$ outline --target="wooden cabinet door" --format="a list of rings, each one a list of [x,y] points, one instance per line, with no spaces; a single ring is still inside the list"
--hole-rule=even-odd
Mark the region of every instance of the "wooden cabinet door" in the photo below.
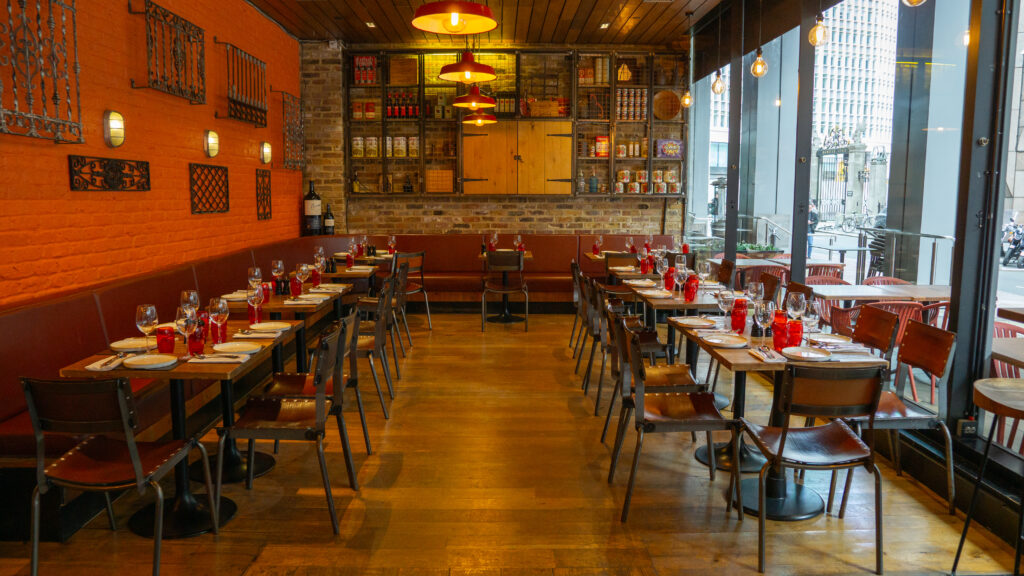
[[[464,125],[462,142],[463,154],[463,193],[468,195],[475,194],[515,194],[514,156],[515,138],[511,131],[515,126],[511,121],[480,127]]]
[[[517,142],[518,148],[518,160],[516,164],[518,175],[518,193],[531,195],[548,194],[571,194],[571,176],[572,126],[570,122],[532,121],[519,121],[518,126]]]

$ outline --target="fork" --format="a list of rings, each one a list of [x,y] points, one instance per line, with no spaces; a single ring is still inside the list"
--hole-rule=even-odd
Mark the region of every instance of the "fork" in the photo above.
[[[101,364],[100,367],[105,367],[120,359],[124,359],[128,354],[125,352],[117,352],[116,355],[108,359]]]

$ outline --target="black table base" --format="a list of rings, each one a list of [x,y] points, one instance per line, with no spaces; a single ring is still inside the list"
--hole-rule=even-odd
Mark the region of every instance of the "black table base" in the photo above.
[[[163,539],[175,539],[191,537],[211,532],[213,528],[212,519],[207,502],[206,494],[188,494],[165,499],[164,504]],[[150,504],[134,514],[129,521],[129,529],[138,536],[153,538],[155,504]],[[219,526],[223,526],[237,513],[237,504],[228,498],[221,497],[219,505]]]
[[[740,471],[744,473],[755,473],[760,471],[766,460],[760,452],[741,442],[740,447],[740,458],[741,462]],[[723,443],[716,443],[713,452],[718,470],[731,471],[733,466],[732,455],[732,445],[730,441]],[[698,448],[695,453],[695,458],[705,465],[709,464],[707,445]]]
[[[786,482],[784,474],[777,474],[770,470],[766,477],[766,516],[767,520],[784,521],[796,521],[809,519],[821,515],[824,511],[824,501],[816,491],[803,485],[792,482]],[[759,516],[758,478],[749,478],[741,482],[741,487],[745,513],[754,516]]]

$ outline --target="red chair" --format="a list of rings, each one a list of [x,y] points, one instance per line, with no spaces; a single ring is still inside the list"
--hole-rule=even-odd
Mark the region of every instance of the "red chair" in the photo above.
[[[917,302],[901,301],[894,301],[890,302],[877,302],[866,305],[877,308],[896,314],[899,318],[899,328],[896,341],[897,348],[901,344],[906,327],[911,319],[922,323],[923,315],[923,305]],[[917,390],[915,385],[911,382],[911,390],[914,401],[919,401]]]
[[[946,301],[924,306],[922,307],[922,315],[928,324],[941,329],[946,330],[948,325],[949,317],[948,309],[949,305],[949,301]]]
[[[856,306],[849,308],[845,308],[833,305],[829,307],[829,313],[830,325],[834,333],[850,337],[854,336],[854,327],[862,308],[861,306]]]
[[[883,276],[875,276],[864,279],[864,285],[874,286],[891,285],[907,285],[912,283],[898,278]]]
[[[815,276],[810,276],[805,279],[805,284],[809,286],[818,285],[848,285],[849,283],[837,277],[817,275]],[[832,325],[831,314],[832,307],[829,301],[820,298],[814,300],[815,308],[822,322],[830,326]]]
[[[806,277],[805,284],[810,285],[849,285],[850,283],[836,276],[820,275],[814,275]]]
[[[807,266],[807,277],[822,276],[829,276],[837,278],[841,278],[846,264],[839,263],[834,264],[811,264]]]
[[[770,265],[766,266],[753,266],[740,269],[736,275],[742,276],[742,282],[737,285],[746,286],[748,282],[760,282],[762,274],[769,274],[780,279],[780,284],[785,284],[789,279],[783,280],[784,277],[788,277],[788,272],[784,267],[775,265]],[[771,298],[772,295],[766,293],[764,298]]]
[[[1024,456],[1024,441],[1017,443],[1017,436],[1020,420],[1005,417],[1000,419],[997,428],[995,441],[1011,450],[1015,451]],[[993,358],[991,362],[990,378],[1009,378],[1016,379],[1020,378],[1020,368],[1016,366]],[[1024,327],[1004,322],[995,322],[993,338],[1015,338],[1024,337]],[[1007,420],[1010,424],[1009,431],[1007,435]]]
[[[776,260],[791,260],[792,255],[788,253],[783,253],[785,254],[781,254],[774,256],[773,256],[769,259]]]

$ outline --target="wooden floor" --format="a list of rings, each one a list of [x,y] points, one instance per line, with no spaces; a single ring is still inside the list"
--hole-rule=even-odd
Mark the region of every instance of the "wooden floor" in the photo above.
[[[729,479],[724,473],[709,483],[707,469],[695,462],[689,435],[650,435],[646,440],[629,523],[618,522],[635,438],[630,430],[615,485],[606,484],[610,447],[599,442],[602,420],[593,416],[593,396],[583,397],[567,345],[572,316],[533,315],[528,334],[521,325],[492,325],[481,335],[478,315],[436,315],[431,333],[422,317],[411,318],[415,346],[403,362],[389,421],[384,421],[367,373],[362,379],[375,453],[366,457],[354,411],[347,413],[362,489],[358,494],[349,490],[334,427],[329,431],[328,462],[342,526],[341,536],[333,537],[312,447],[283,443],[277,467],[247,492],[242,485],[226,485],[224,494],[238,502],[239,514],[217,535],[165,542],[162,566],[165,575],[554,575],[756,574],[757,520],[726,515],[723,495]],[[768,524],[768,574],[869,574],[874,568],[872,483],[868,474],[859,472],[846,519],[825,516],[802,522]],[[942,499],[884,464],[885,561],[888,574],[948,574],[963,519],[946,515]],[[42,544],[42,574],[145,574],[150,568],[152,543],[123,529],[111,534],[102,515],[64,544]],[[961,574],[1006,572],[1012,569],[1012,549],[983,530],[972,530]],[[28,574],[28,544],[0,542],[0,574]],[[748,416],[763,420],[771,393],[765,384],[752,379],[748,387]],[[120,524],[152,497],[127,494],[114,505]],[[827,491],[826,473],[808,473],[807,484]]]

